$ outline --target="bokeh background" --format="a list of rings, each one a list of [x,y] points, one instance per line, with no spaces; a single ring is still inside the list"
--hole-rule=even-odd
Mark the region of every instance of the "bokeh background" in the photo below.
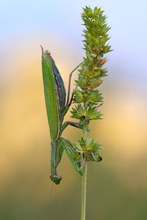
[[[67,87],[69,73],[76,65],[80,63],[84,54],[82,47],[82,23],[81,16],[82,8],[86,5],[93,7],[102,5],[107,16],[108,25],[112,27],[109,33],[111,37],[110,42],[114,51],[108,54],[108,62],[106,66],[109,71],[101,88],[104,98],[104,104],[101,108],[103,115],[103,120],[91,124],[91,133],[103,146],[102,155],[104,160],[99,164],[89,163],[88,179],[87,220],[143,220],[147,219],[147,130],[147,48],[147,1],[143,0],[138,1],[130,0],[119,1],[115,0],[110,1],[106,0],[69,1],[65,0],[44,0],[30,1],[6,0],[0,2],[0,220],[35,220],[80,219],[81,178],[75,172],[65,154],[59,169],[63,179],[59,186],[53,185],[49,179],[49,159],[50,139],[44,100],[41,66],[41,45],[50,51],[65,81]],[[74,142],[82,134],[74,128],[68,128],[64,133],[64,137],[69,138]],[[69,113],[66,119],[71,116]]]

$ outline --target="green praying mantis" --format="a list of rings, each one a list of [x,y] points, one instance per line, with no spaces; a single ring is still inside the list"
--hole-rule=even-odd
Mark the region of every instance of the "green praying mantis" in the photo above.
[[[66,100],[66,93],[64,84],[63,80],[55,63],[53,59],[48,51],[44,51],[42,47],[42,69],[44,89],[45,100],[48,120],[50,130],[51,144],[51,171],[50,178],[55,184],[59,184],[62,178],[57,172],[57,168],[61,160],[64,149],[72,163],[78,173],[79,172],[82,176],[81,162],[80,152],[76,148],[70,141],[65,139],[61,137],[62,133],[67,126],[70,125],[79,128],[81,126],[77,123],[69,121],[64,122],[64,118],[72,102],[73,96],[73,92],[70,99],[70,88],[72,73],[82,64],[80,64],[70,73],[69,78],[68,91]]]

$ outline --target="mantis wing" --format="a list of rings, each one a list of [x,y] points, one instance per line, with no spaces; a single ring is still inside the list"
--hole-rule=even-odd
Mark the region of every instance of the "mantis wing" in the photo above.
[[[56,140],[58,136],[60,127],[59,116],[59,102],[57,89],[54,75],[53,68],[52,59],[50,55],[47,51],[42,51],[42,69],[43,77],[44,91],[46,106],[48,120],[50,131],[50,135],[52,140]]]

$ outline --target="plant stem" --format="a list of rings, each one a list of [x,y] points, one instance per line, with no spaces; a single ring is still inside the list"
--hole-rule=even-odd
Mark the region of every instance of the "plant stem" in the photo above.
[[[87,189],[87,173],[88,169],[87,164],[87,159],[84,154],[83,161],[83,165],[82,165],[84,170],[82,178],[82,183],[81,194],[82,192],[81,197],[81,220],[86,220],[86,205]],[[87,129],[85,126],[83,129],[83,139],[86,140],[87,140]],[[85,104],[84,102],[84,106],[86,106]]]
[[[87,162],[86,160],[85,165],[84,172],[82,178],[82,187],[81,192],[82,190],[81,206],[81,220],[86,220],[86,199],[87,185],[87,169],[88,171],[87,167],[88,169]]]

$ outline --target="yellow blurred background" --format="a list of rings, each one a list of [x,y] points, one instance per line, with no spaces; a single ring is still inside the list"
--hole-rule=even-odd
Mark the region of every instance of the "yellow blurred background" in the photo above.
[[[145,0],[135,2],[131,0],[120,2],[115,0],[110,2],[106,1],[80,1],[76,0],[71,2],[65,0],[61,1],[29,1],[8,0],[0,3],[0,24],[1,28],[0,41],[1,46],[0,53],[0,220],[33,220],[80,219],[80,195],[81,179],[73,169],[65,154],[58,171],[64,178],[59,186],[55,186],[49,181],[50,163],[50,139],[45,106],[44,99],[41,66],[41,45],[50,51],[64,79],[67,88],[69,72],[81,62],[83,54],[82,47],[82,22],[80,16],[82,9],[85,5],[103,7],[108,18],[108,25],[112,27],[110,31],[111,38],[110,43],[114,51],[107,55],[108,59],[107,67],[109,76],[105,78],[101,88],[104,98],[104,103],[101,109],[103,116],[103,120],[93,122],[91,126],[91,133],[103,146],[101,154],[104,160],[100,163],[90,163],[88,173],[87,214],[87,219],[96,220],[145,220],[147,216],[146,208],[147,194],[147,174],[146,170],[147,162],[147,116],[146,112],[147,106],[147,68],[146,64],[147,48],[147,32],[146,23],[147,19],[146,8],[147,4]],[[68,128],[64,133],[64,137],[68,138],[75,142],[82,133],[74,128]],[[70,117],[70,112],[66,118]]]

